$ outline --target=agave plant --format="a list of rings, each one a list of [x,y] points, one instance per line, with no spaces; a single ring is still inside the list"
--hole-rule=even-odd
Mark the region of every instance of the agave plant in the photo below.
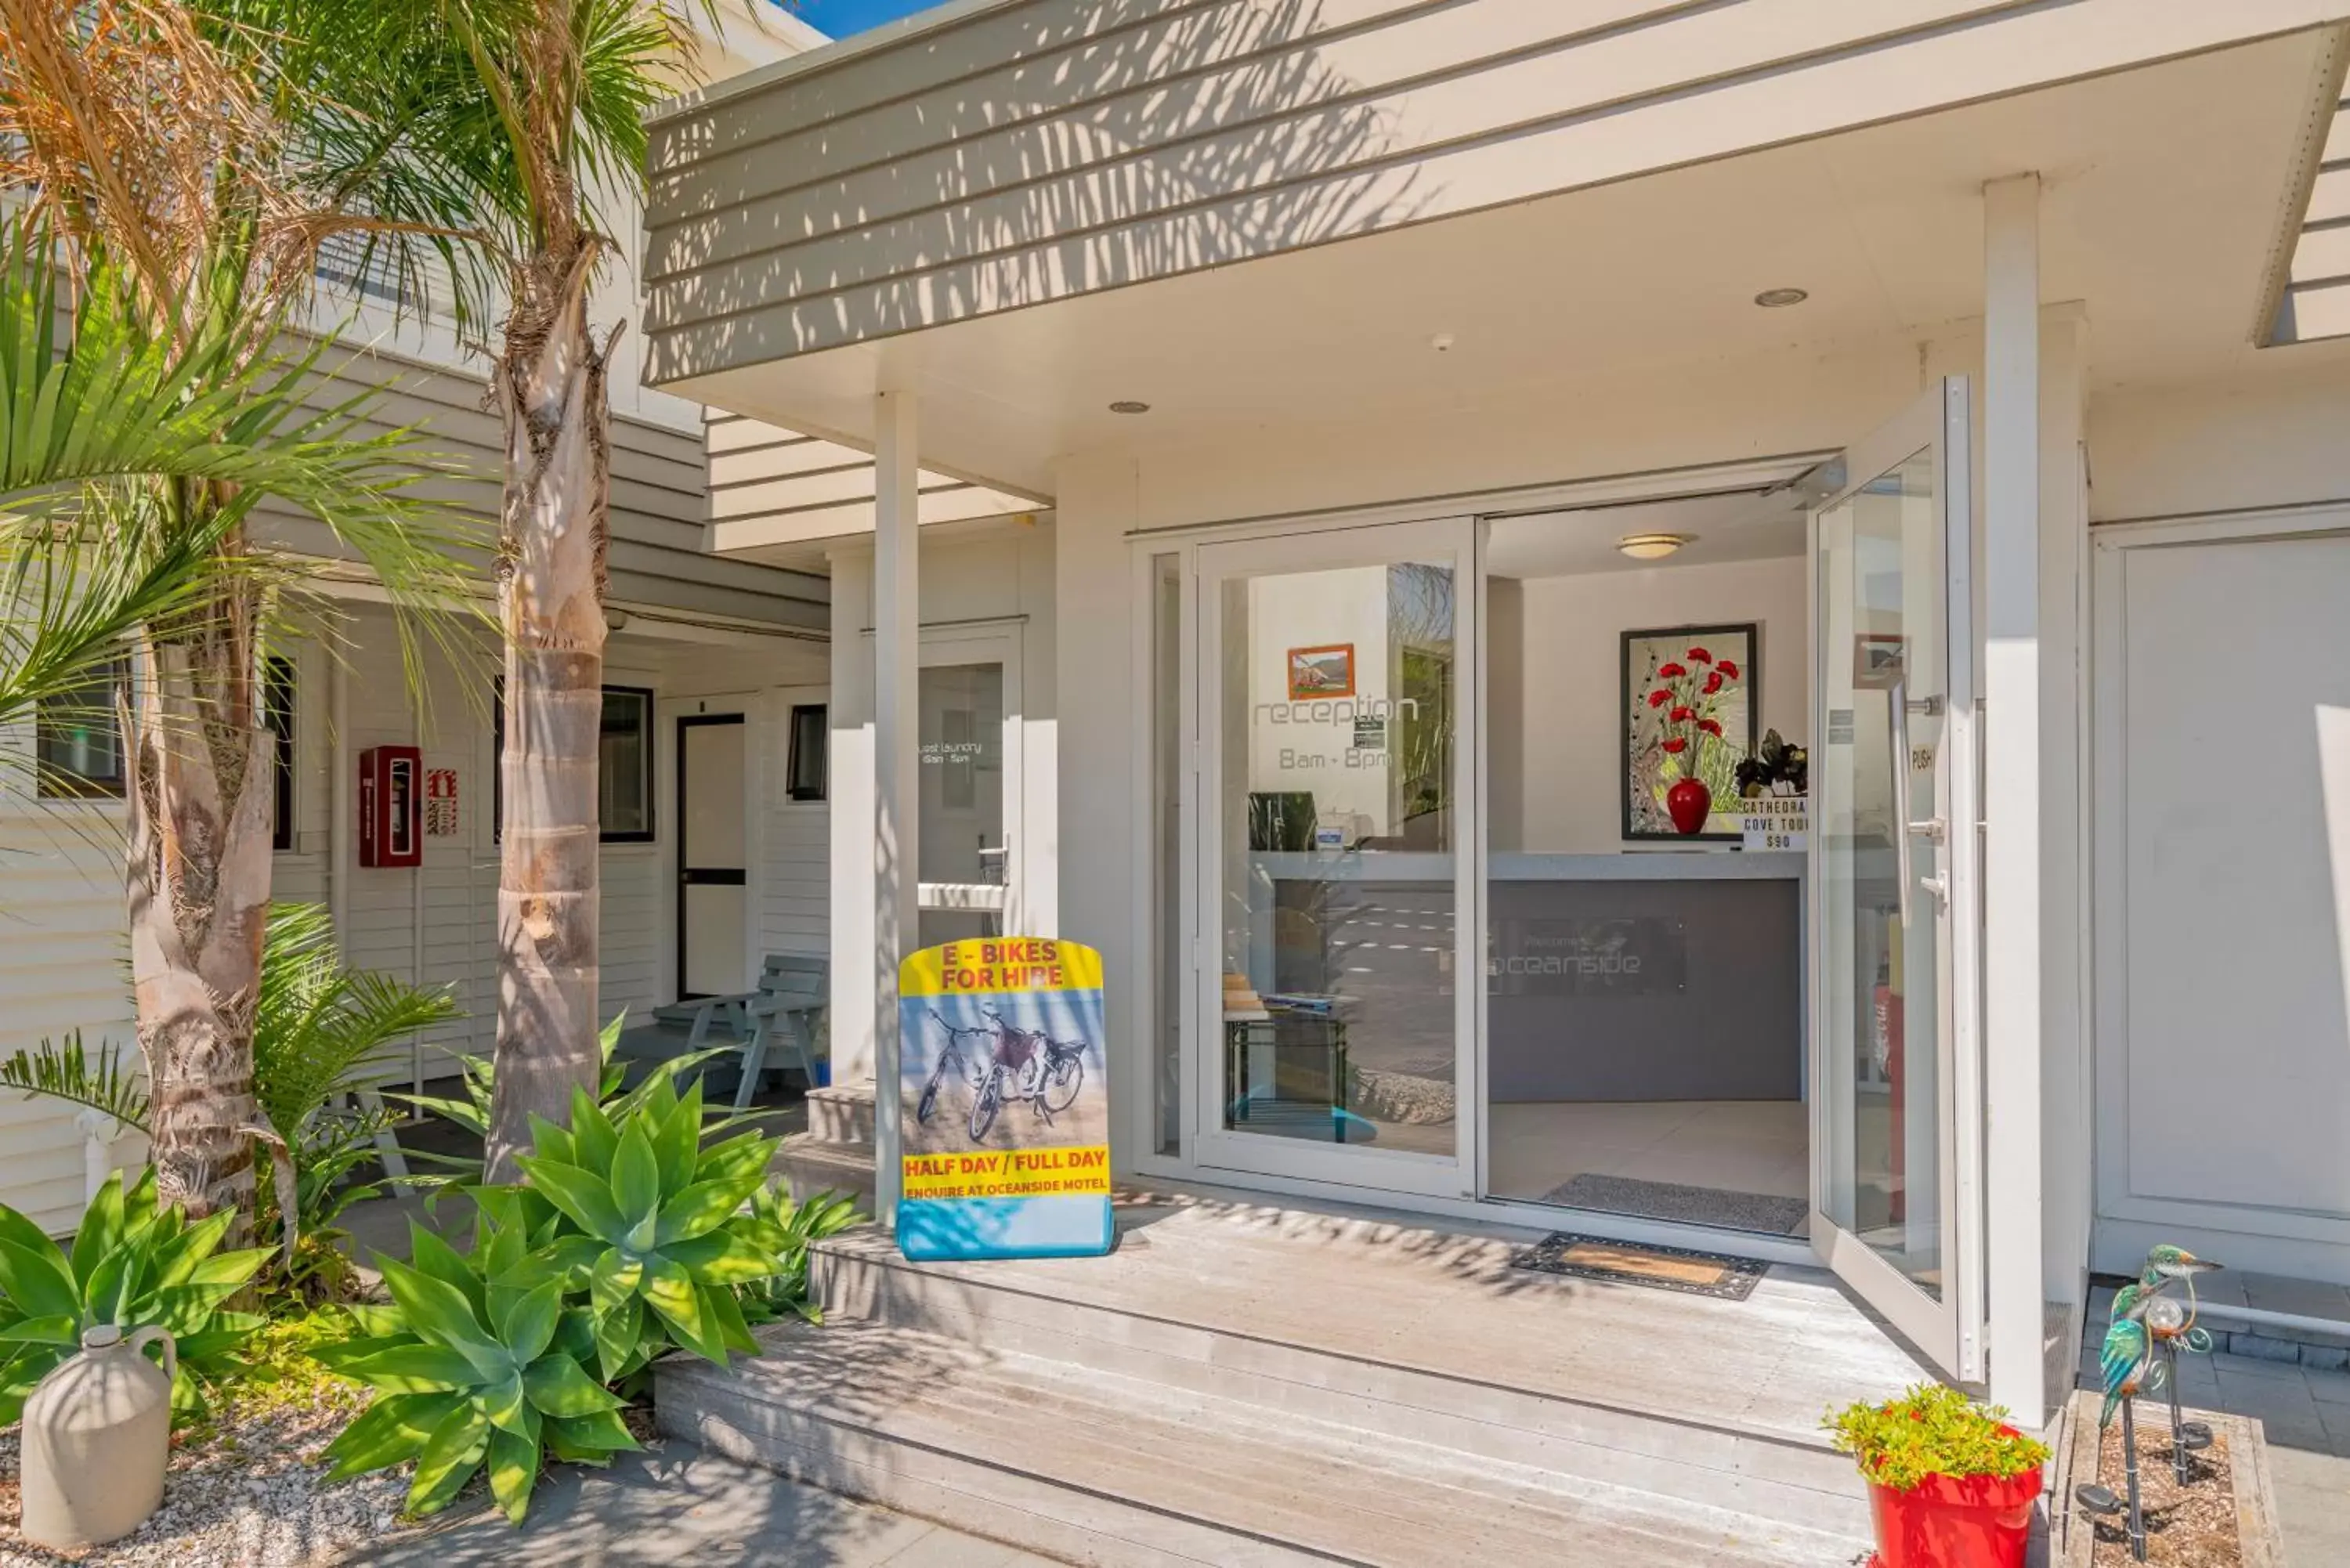
[[[223,1210],[191,1226],[180,1209],[157,1207],[155,1172],[150,1166],[126,1189],[121,1171],[110,1175],[86,1210],[68,1254],[22,1214],[0,1205],[0,1427],[17,1421],[26,1399],[43,1376],[78,1349],[85,1331],[111,1324],[126,1332],[153,1324],[171,1331],[178,1352],[172,1406],[175,1424],[203,1413],[203,1386],[235,1366],[235,1351],[264,1321],[256,1314],[227,1310],[226,1303],[248,1284],[266,1256],[263,1250],[218,1251],[234,1215]]]
[[[532,1122],[534,1154],[520,1158],[529,1189],[556,1210],[563,1262],[585,1267],[598,1366],[607,1381],[628,1376],[671,1343],[723,1366],[731,1351],[757,1352],[733,1287],[778,1275],[790,1240],[743,1207],[761,1188],[779,1139],[750,1132],[702,1147],[703,1102],[698,1082],[681,1098],[670,1075],[656,1073],[641,1089],[641,1099],[614,1117],[576,1090],[568,1130],[539,1117]]]
[[[612,1454],[639,1447],[617,1414],[624,1403],[589,1372],[595,1334],[587,1308],[567,1303],[566,1270],[546,1266],[546,1241],[533,1237],[514,1206],[484,1204],[473,1252],[462,1256],[433,1233],[411,1222],[411,1264],[378,1257],[391,1305],[347,1308],[361,1335],[313,1353],[330,1370],[380,1389],[380,1397],[328,1446],[332,1480],[413,1460],[416,1467],[406,1505],[411,1513],[426,1516],[446,1506],[475,1472],[486,1467],[492,1494],[512,1522],[523,1520],[545,1453],[570,1462],[606,1463]]]
[[[736,1292],[747,1319],[754,1324],[775,1321],[789,1311],[814,1324],[821,1320],[820,1310],[808,1295],[808,1247],[814,1241],[854,1227],[866,1220],[848,1195],[832,1191],[817,1193],[803,1202],[795,1202],[781,1181],[763,1186],[748,1201],[752,1217],[766,1228],[763,1239],[780,1239],[778,1272],[770,1277],[745,1282]]]
[[[684,1054],[657,1064],[633,1089],[626,1086],[629,1062],[618,1056],[618,1042],[626,1022],[625,1011],[612,1019],[598,1036],[601,1059],[597,1103],[606,1116],[616,1121],[629,1116],[650,1096],[656,1080],[668,1080],[671,1087],[705,1062],[734,1050],[724,1045]],[[463,1096],[436,1096],[394,1092],[386,1097],[402,1100],[421,1113],[444,1118],[486,1141],[489,1130],[494,1085],[494,1060],[484,1055],[459,1056]],[[431,1192],[434,1199],[450,1189],[470,1189],[484,1180],[482,1158],[419,1151],[411,1159],[443,1168],[437,1173],[411,1175],[401,1184]],[[723,1130],[743,1118],[729,1111],[712,1113],[702,1130],[706,1134]]]

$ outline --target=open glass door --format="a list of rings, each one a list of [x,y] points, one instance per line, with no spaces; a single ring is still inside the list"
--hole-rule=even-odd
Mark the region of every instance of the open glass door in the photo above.
[[[1967,382],[1941,381],[1902,418],[1844,455],[1843,483],[1813,514],[1814,698],[1810,872],[1814,967],[1814,1244],[1832,1269],[1956,1378],[1982,1376],[1981,1119],[1979,1021],[1980,940]]]
[[[1461,518],[1204,545],[1198,550],[1198,964],[1196,1148],[1200,1165],[1458,1198],[1471,1190],[1460,1093],[1471,1082],[1476,1001],[1471,838],[1473,522]]]

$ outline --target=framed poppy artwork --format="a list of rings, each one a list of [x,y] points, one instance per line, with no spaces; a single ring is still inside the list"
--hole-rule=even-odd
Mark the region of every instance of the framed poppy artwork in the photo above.
[[[1355,644],[1348,644],[1288,649],[1286,654],[1288,695],[1292,701],[1356,695]]]
[[[1621,637],[1621,674],[1624,708],[1623,836],[1626,840],[1740,841],[1735,771],[1740,761],[1753,753],[1758,742],[1759,622],[1627,631]]]

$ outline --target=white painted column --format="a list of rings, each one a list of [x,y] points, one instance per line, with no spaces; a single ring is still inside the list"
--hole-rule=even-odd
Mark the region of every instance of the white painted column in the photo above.
[[[2092,1217],[2093,1089],[2090,1057],[2089,846],[2094,841],[2085,782],[2089,761],[2086,743],[2089,540],[2085,445],[2090,324],[2086,306],[2072,301],[2042,311],[2040,576],[2041,616],[2042,1004],[2042,1289],[2052,1304],[2051,1329],[2062,1324],[2061,1345],[2076,1345],[2086,1303],[2086,1272]],[[2054,1354],[2043,1360],[2044,1397],[2051,1407],[2068,1392],[2078,1367],[2073,1356]]]
[[[1990,1396],[2034,1428],[2044,1417],[2043,1377],[2042,1132],[2040,426],[2039,178],[2025,174],[1984,187],[1985,273],[1982,605],[1984,630],[1984,1033],[1986,1248]]]
[[[893,1227],[901,1184],[899,1069],[900,1052],[898,981],[899,961],[918,946],[919,877],[919,510],[916,407],[911,393],[884,392],[876,399],[877,487],[874,588],[876,679],[874,784],[875,816],[875,924],[876,1220]]]

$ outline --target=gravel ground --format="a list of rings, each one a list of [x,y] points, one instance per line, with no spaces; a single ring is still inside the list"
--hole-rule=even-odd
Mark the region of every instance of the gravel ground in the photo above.
[[[0,1434],[0,1568],[47,1568],[68,1563],[118,1568],[281,1568],[331,1562],[354,1546],[390,1533],[409,1481],[405,1467],[325,1488],[319,1453],[363,1402],[354,1394],[321,1394],[315,1404],[261,1406],[229,1411],[205,1434],[176,1438],[161,1507],[140,1528],[121,1541],[72,1553],[57,1553],[25,1543],[18,1534],[19,1435],[15,1428]]]

